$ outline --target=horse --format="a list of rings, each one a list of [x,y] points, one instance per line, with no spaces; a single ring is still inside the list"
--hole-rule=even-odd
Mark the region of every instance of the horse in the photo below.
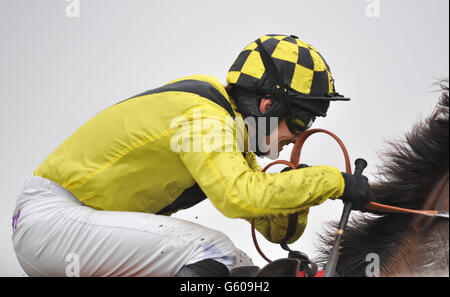
[[[430,218],[412,214],[384,213],[374,211],[354,216],[345,230],[339,251],[340,255],[336,267],[336,276],[449,276],[449,220],[442,218]],[[449,204],[449,96],[448,79],[439,83],[442,93],[434,112],[424,120],[416,124],[410,132],[401,140],[387,142],[391,147],[381,155],[387,159],[379,168],[375,183],[371,183],[371,190],[377,202],[399,207],[413,209],[430,209],[449,210]],[[319,235],[318,256],[315,260],[321,268],[325,266],[335,239],[337,226],[337,222],[331,222]]]

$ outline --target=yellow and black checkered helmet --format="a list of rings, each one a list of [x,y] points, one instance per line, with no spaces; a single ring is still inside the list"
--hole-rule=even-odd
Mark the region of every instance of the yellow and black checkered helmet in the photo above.
[[[227,77],[227,82],[231,87],[264,94],[271,94],[275,96],[287,98],[288,105],[300,103],[310,102],[309,108],[319,116],[325,116],[330,101],[341,100],[349,100],[336,92],[329,65],[314,47],[302,41],[298,37],[291,35],[269,34],[263,36],[245,47],[229,70]],[[326,101],[326,108],[313,108],[322,105],[317,101]]]
[[[257,40],[249,44],[239,55],[230,69],[227,76],[227,84],[246,89],[253,89],[261,91],[272,90],[274,82],[268,73],[260,53],[258,42],[261,42],[263,48],[270,57],[276,67],[278,72],[281,76],[282,82],[284,86],[288,86],[293,90],[302,95],[310,95],[316,97],[323,97],[329,100],[333,100],[333,95],[335,95],[334,82],[328,65],[324,59],[314,47],[302,41],[295,36],[269,34],[263,36]],[[342,96],[337,96],[336,100],[342,100]]]

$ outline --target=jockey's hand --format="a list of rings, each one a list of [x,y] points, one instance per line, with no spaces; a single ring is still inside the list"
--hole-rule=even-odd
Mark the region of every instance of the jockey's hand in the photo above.
[[[370,202],[375,201],[375,199],[371,192],[367,177],[363,175],[357,175],[342,173],[345,183],[344,194],[338,199],[342,199],[345,202],[352,202],[352,209],[363,211],[365,211],[365,205]]]
[[[309,166],[305,164],[299,164],[296,169],[298,169],[310,167],[311,166]],[[280,171],[283,172],[284,172],[292,170],[292,168],[290,167],[285,167],[285,168]]]

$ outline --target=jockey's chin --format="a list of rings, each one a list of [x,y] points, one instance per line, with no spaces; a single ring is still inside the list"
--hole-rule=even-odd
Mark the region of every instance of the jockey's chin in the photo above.
[[[278,142],[272,144],[267,147],[267,153],[264,154],[264,158],[265,157],[269,159],[274,160],[278,159],[281,151],[283,151],[283,150],[285,146],[291,144],[289,143],[293,143],[292,140],[282,140]]]
[[[270,159],[274,160],[278,158],[280,153],[284,148],[285,146],[295,142],[302,133],[294,134],[288,129],[285,118],[279,123],[277,130],[276,128],[273,132],[266,136],[266,143],[265,147],[267,148],[267,152],[264,156]]]

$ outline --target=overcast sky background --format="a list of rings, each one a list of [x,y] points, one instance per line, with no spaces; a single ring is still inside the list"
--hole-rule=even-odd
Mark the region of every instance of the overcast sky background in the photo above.
[[[386,147],[385,141],[399,138],[416,123],[431,113],[438,99],[436,80],[449,76],[449,0],[344,0],[212,1],[80,0],[79,17],[67,17],[66,8],[71,3],[64,0],[0,0],[0,134],[2,144],[0,148],[0,276],[20,276],[24,274],[16,259],[11,242],[11,218],[17,196],[25,180],[54,149],[83,124],[101,110],[119,101],[177,78],[194,74],[210,74],[225,83],[227,71],[239,53],[248,43],[267,33],[293,34],[316,47],[330,65],[339,92],[353,99],[349,102],[332,103],[328,117],[317,120],[315,126],[333,131],[345,142],[352,160],[362,156],[370,163],[366,172],[371,179],[383,162],[380,152]],[[243,220],[226,218],[205,200],[197,206],[174,215],[224,232],[260,266],[266,265],[252,244],[249,224]],[[308,226],[302,238],[290,247],[315,255],[316,233],[321,231],[325,222],[339,218],[342,207],[341,201],[328,201],[311,209]],[[344,169],[344,160],[338,146],[328,136],[314,135],[305,146],[301,160],[311,165],[326,164]],[[259,235],[260,245],[269,258],[275,259],[288,256],[278,245],[269,243]],[[291,146],[281,154],[280,159],[289,159]],[[259,160],[262,167],[270,160]],[[271,171],[280,171],[279,165]]]

